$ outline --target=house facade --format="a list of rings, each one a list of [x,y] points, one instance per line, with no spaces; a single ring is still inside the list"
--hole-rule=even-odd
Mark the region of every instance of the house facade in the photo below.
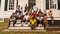
[[[3,22],[4,22],[5,19],[10,18],[11,14],[16,11],[17,6],[19,5],[23,7],[23,11],[26,4],[30,7],[32,7],[34,3],[36,6],[36,8],[37,6],[39,10],[40,8],[43,12],[44,9],[48,11],[47,12],[48,14],[49,10],[52,10],[53,14],[53,16],[58,18],[59,19],[54,19],[56,20],[60,20],[59,18],[57,17],[60,17],[60,0],[0,0],[0,21]]]

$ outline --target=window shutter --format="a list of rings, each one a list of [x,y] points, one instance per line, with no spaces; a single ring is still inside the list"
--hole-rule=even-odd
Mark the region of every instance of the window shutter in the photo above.
[[[5,6],[4,10],[7,11],[8,1],[9,0],[5,0]]]
[[[1,0],[0,1],[0,11],[1,9]]]
[[[49,7],[49,0],[46,0],[46,8],[48,11]]]
[[[58,10],[60,10],[60,0],[58,0]]]

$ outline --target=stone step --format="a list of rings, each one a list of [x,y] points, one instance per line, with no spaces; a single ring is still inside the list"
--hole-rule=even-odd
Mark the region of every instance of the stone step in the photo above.
[[[12,24],[13,24],[13,22],[9,23]]]
[[[16,27],[22,27],[20,26],[27,27],[29,26],[29,24],[15,24]],[[40,27],[42,27],[42,24],[37,25]],[[9,25],[12,26],[13,26],[13,24]]]
[[[28,24],[15,24],[16,27],[21,27],[19,26],[27,27],[30,25]]]
[[[44,29],[44,27],[37,27],[34,29]]]
[[[22,26],[22,24],[15,24],[16,27],[18,27]]]
[[[20,21],[22,20],[17,20],[16,24],[17,22],[17,24],[22,22]]]
[[[10,27],[7,29],[31,29],[31,27]]]
[[[60,20],[60,18],[54,18],[54,20]],[[47,20],[51,20],[51,18],[47,18]]]
[[[17,22],[15,23],[20,24],[22,23],[17,21]]]
[[[42,27],[42,24],[37,25],[40,27]]]
[[[21,20],[17,20],[17,22],[21,22]]]
[[[16,30],[20,29],[24,30],[22,29],[26,29],[30,30],[32,28],[30,27],[10,27],[7,29],[12,29],[12,30],[16,29]],[[36,27],[35,29],[39,30],[40,29],[44,29],[44,27]]]

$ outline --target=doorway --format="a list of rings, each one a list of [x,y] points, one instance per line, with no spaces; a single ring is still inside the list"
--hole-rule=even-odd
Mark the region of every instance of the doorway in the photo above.
[[[34,7],[32,6],[36,5],[36,0],[28,0],[28,6],[30,10],[30,7]]]

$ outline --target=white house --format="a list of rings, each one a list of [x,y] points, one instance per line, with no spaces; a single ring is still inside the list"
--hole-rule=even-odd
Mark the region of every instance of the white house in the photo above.
[[[53,15],[53,16],[58,18],[59,16],[60,18],[60,0],[0,0],[0,21],[4,21],[7,17],[8,19],[12,13],[15,12],[17,6],[19,5],[23,7],[23,11],[26,3],[29,7],[33,6],[33,4],[36,4],[37,7],[43,11],[45,9],[46,9],[48,13],[50,9],[51,11],[52,9]],[[60,19],[56,19],[56,20],[60,20]]]

